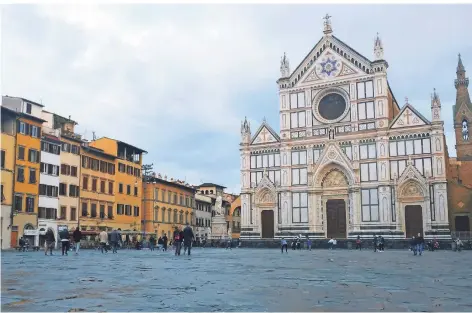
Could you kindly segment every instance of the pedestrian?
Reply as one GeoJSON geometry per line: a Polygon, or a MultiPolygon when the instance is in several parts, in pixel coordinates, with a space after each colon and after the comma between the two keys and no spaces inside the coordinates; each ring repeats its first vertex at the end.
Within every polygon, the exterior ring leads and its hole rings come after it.
{"type": "MultiPolygon", "coordinates": [[[[416,239],[416,251],[421,257],[424,247],[424,239],[420,232],[419,234],[418,232],[416,239]]],[[[416,256],[416,253],[415,254],[416,256]]]]}
{"type": "Polygon", "coordinates": [[[108,239],[108,235],[106,231],[104,229],[99,235],[100,249],[103,255],[104,251],[107,253],[108,253],[107,245],[108,239]]]}
{"type": "Polygon", "coordinates": [[[230,237],[227,242],[226,249],[228,249],[232,250],[232,241],[230,237]]]}
{"type": "Polygon", "coordinates": [[[20,251],[24,251],[22,252],[26,251],[26,243],[23,236],[19,239],[19,241],[20,251]]]}
{"type": "Polygon", "coordinates": [[[59,236],[61,240],[62,248],[62,255],[68,255],[69,243],[69,232],[67,228],[62,228],[64,229],[60,232],[59,236]]]}
{"type": "MultiPolygon", "coordinates": [[[[184,236],[182,228],[180,228],[179,235],[180,244],[180,248],[179,255],[181,254],[181,251],[183,247],[183,242],[184,236]]],[[[184,249],[184,253],[185,255],[185,251],[184,249]]]]}
{"type": "Polygon", "coordinates": [[[149,240],[150,246],[150,250],[153,251],[154,251],[154,249],[156,241],[154,236],[152,235],[151,235],[149,240]]]}
{"type": "Polygon", "coordinates": [[[362,248],[362,242],[360,238],[360,235],[358,235],[356,241],[356,251],[358,248],[361,252],[362,248]]]}
{"type": "Polygon", "coordinates": [[[335,249],[337,244],[337,240],[331,237],[331,238],[328,242],[330,246],[329,250],[330,248],[330,250],[335,249]]]}
{"type": "Polygon", "coordinates": [[[459,237],[458,239],[457,237],[456,242],[456,250],[457,252],[461,252],[462,250],[463,243],[462,242],[459,237]]]}
{"type": "Polygon", "coordinates": [[[283,238],[282,237],[281,244],[281,251],[283,255],[283,251],[285,247],[285,251],[288,255],[287,246],[288,248],[287,241],[283,238]]]}
{"type": "Polygon", "coordinates": [[[175,227],[173,235],[174,244],[175,250],[175,254],[176,256],[180,255],[181,242],[180,239],[180,232],[178,228],[176,227],[175,227]]]}
{"type": "Polygon", "coordinates": [[[126,234],[125,239],[125,244],[128,249],[130,248],[130,238],[129,234],[126,234]]]}
{"type": "Polygon", "coordinates": [[[162,237],[159,237],[157,243],[157,247],[158,251],[163,250],[163,241],[162,237]]]}
{"type": "Polygon", "coordinates": [[[183,237],[184,251],[184,255],[186,250],[188,254],[189,257],[191,253],[192,242],[194,238],[194,234],[192,229],[189,224],[190,223],[186,223],[186,226],[183,231],[183,237]]]}
{"type": "Polygon", "coordinates": [[[75,231],[73,233],[73,237],[75,244],[75,253],[77,256],[80,249],[80,242],[82,238],[82,234],[79,228],[80,227],[76,227],[75,231]]]}
{"type": "Polygon", "coordinates": [[[163,238],[162,236],[163,244],[163,251],[167,251],[168,245],[168,238],[166,234],[164,234],[163,238]]]}
{"type": "Polygon", "coordinates": [[[377,252],[378,244],[378,239],[376,235],[374,233],[373,244],[374,248],[374,252],[377,252]]]}
{"type": "Polygon", "coordinates": [[[379,250],[380,252],[384,252],[384,244],[385,242],[383,236],[380,235],[379,238],[379,250]]]}
{"type": "Polygon", "coordinates": [[[118,244],[121,239],[121,234],[115,229],[111,232],[110,239],[111,244],[112,248],[112,251],[114,254],[118,252],[117,251],[118,244]]]}
{"type": "Polygon", "coordinates": [[[45,250],[45,255],[47,255],[47,252],[50,251],[50,255],[52,255],[52,251],[54,247],[55,241],[56,241],[53,230],[50,228],[48,228],[48,229],[45,236],[46,237],[45,250]]]}
{"type": "Polygon", "coordinates": [[[311,251],[311,248],[312,242],[308,235],[306,236],[307,242],[307,250],[311,251]]]}

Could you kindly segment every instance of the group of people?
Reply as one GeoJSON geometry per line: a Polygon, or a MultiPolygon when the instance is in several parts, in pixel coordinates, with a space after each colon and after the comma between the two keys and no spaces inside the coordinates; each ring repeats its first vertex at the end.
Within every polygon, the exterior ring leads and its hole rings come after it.
{"type": "Polygon", "coordinates": [[[182,247],[182,243],[184,247],[184,254],[187,252],[190,257],[192,244],[194,237],[193,231],[188,222],[183,230],[176,227],[175,228],[173,235],[174,242],[175,248],[175,254],[176,256],[180,256],[182,247]]]}
{"type": "MultiPolygon", "coordinates": [[[[71,241],[70,234],[67,228],[63,228],[59,233],[59,237],[61,244],[62,255],[68,255],[68,251],[70,250],[71,245],[71,241]]],[[[45,255],[49,254],[52,255],[52,251],[55,247],[56,239],[53,230],[49,228],[46,232],[45,237],[45,255]]],[[[82,238],[82,232],[77,227],[72,236],[73,242],[75,246],[75,252],[77,255],[80,248],[80,241],[82,238]]]]}

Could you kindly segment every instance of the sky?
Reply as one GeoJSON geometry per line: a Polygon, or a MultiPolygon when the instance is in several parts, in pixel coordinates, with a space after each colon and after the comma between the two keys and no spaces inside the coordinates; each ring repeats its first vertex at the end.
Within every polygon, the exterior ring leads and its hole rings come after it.
{"type": "Polygon", "coordinates": [[[385,58],[389,63],[388,80],[396,98],[403,107],[405,96],[426,118],[430,118],[431,93],[435,87],[442,103],[442,112],[450,155],[455,157],[451,107],[455,101],[454,79],[459,52],[467,71],[472,72],[472,5],[327,5],[312,4],[298,5],[279,4],[269,5],[170,5],[166,4],[120,5],[23,5],[4,5],[1,17],[1,88],[2,95],[19,96],[44,104],[47,110],[78,121],[77,132],[90,140],[94,131],[97,137],[105,136],[128,142],[149,152],[143,157],[146,164],[154,163],[154,172],[194,184],[210,182],[227,186],[227,192],[240,193],[240,124],[246,115],[254,133],[264,118],[275,130],[279,131],[277,83],[281,56],[286,52],[293,71],[323,35],[323,16],[328,12],[331,16],[333,34],[369,59],[373,59],[374,39],[378,31],[383,42],[385,58]]]}

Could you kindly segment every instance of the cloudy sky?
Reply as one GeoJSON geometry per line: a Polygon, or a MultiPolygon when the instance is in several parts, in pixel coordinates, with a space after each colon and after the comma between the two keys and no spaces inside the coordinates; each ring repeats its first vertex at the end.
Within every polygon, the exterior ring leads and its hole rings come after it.
{"type": "Polygon", "coordinates": [[[395,95],[402,105],[406,96],[421,113],[430,118],[430,94],[435,86],[441,98],[450,154],[455,156],[452,126],[452,106],[455,100],[454,80],[458,53],[462,53],[464,65],[472,74],[472,5],[393,6],[355,5],[242,5],[238,6],[212,5],[147,5],[60,6],[12,5],[3,7],[1,40],[2,94],[25,97],[44,104],[47,110],[72,118],[79,123],[78,132],[91,139],[93,130],[99,136],[107,136],[131,143],[148,151],[144,163],[154,163],[155,171],[193,183],[212,182],[225,185],[230,192],[240,192],[239,161],[240,121],[247,115],[254,132],[264,117],[279,131],[277,89],[280,57],[287,51],[293,70],[322,36],[322,18],[327,12],[332,16],[333,34],[372,60],[375,34],[379,32],[384,44],[385,57],[389,64],[389,81],[395,95]]]}

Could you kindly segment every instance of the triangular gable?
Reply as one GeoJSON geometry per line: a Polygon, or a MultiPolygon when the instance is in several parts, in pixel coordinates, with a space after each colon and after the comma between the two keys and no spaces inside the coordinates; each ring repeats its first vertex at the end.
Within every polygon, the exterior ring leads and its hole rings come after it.
{"type": "Polygon", "coordinates": [[[390,129],[393,129],[416,126],[421,126],[431,124],[428,120],[409,104],[407,103],[402,109],[397,116],[391,123],[390,129]]]}
{"type": "Polygon", "coordinates": [[[352,163],[341,149],[339,145],[333,142],[331,142],[324,147],[323,152],[320,156],[319,161],[312,165],[311,171],[316,180],[317,176],[320,180],[320,172],[327,164],[334,163],[341,166],[347,171],[349,183],[351,184],[355,183],[354,178],[352,175],[353,171],[352,163]]]}
{"type": "Polygon", "coordinates": [[[267,171],[265,170],[262,178],[259,182],[256,187],[256,193],[258,193],[264,189],[268,188],[269,190],[274,191],[275,191],[276,187],[273,182],[269,179],[267,171]]]}
{"type": "Polygon", "coordinates": [[[264,121],[255,133],[251,141],[251,144],[258,144],[271,143],[280,142],[280,138],[274,130],[264,121]]]}
{"type": "Polygon", "coordinates": [[[319,65],[320,59],[324,56],[324,52],[328,51],[337,57],[344,64],[339,70],[343,70],[343,76],[349,75],[353,75],[357,72],[365,74],[369,74],[373,73],[371,61],[346,44],[335,36],[323,36],[288,78],[289,84],[293,82],[296,84],[309,82],[310,81],[315,81],[317,76],[319,77],[319,73],[315,76],[312,71],[316,69],[316,65],[319,65]]]}
{"type": "Polygon", "coordinates": [[[407,161],[407,165],[405,169],[400,177],[397,181],[398,185],[402,185],[404,183],[409,180],[414,180],[422,184],[426,184],[427,182],[426,180],[414,165],[411,159],[411,158],[407,161]]]}

